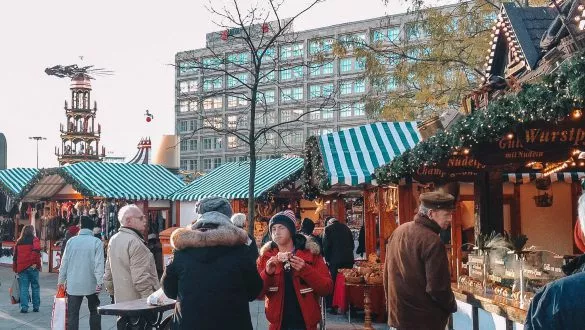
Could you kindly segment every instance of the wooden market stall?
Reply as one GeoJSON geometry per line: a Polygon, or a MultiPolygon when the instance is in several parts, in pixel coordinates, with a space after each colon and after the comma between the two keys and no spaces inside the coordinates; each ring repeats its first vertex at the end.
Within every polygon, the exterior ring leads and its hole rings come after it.
{"type": "Polygon", "coordinates": [[[0,170],[0,265],[12,265],[13,252],[13,248],[23,226],[27,224],[33,224],[36,216],[36,208],[34,203],[18,203],[19,198],[24,188],[38,172],[38,169],[26,168],[14,168],[10,169],[0,170]]]}
{"type": "MultiPolygon", "coordinates": [[[[484,83],[464,102],[468,115],[452,126],[450,130],[435,134],[375,173],[379,184],[402,183],[407,194],[400,194],[400,206],[405,200],[416,201],[416,190],[443,188],[459,197],[450,233],[441,238],[450,246],[451,273],[459,310],[453,317],[454,329],[521,329],[533,294],[547,283],[563,276],[562,266],[577,253],[575,236],[577,200],[582,192],[580,181],[585,174],[585,133],[583,80],[582,69],[585,65],[582,51],[584,36],[577,30],[572,36],[560,30],[564,24],[556,12],[547,7],[525,8],[512,3],[504,3],[494,27],[484,83]]],[[[560,9],[567,18],[581,15],[575,1],[569,1],[560,9]]]]}
{"type": "Polygon", "coordinates": [[[381,285],[380,260],[384,258],[386,240],[397,226],[396,215],[398,200],[398,190],[394,187],[379,188],[373,177],[374,170],[388,163],[397,156],[417,145],[422,140],[416,122],[378,122],[315,137],[311,137],[306,141],[305,152],[305,166],[303,172],[303,189],[307,199],[314,200],[318,223],[322,230],[325,225],[324,219],[330,215],[347,224],[354,234],[355,247],[359,248],[360,230],[364,233],[364,251],[355,254],[357,268],[353,271],[359,272],[372,270],[376,283],[371,282],[362,275],[350,276],[350,270],[342,275],[338,275],[338,279],[346,283],[345,288],[336,278],[336,286],[334,296],[334,304],[344,312],[348,306],[366,310],[365,326],[370,328],[370,312],[376,314],[378,321],[383,321],[386,315],[383,290],[381,285]],[[348,297],[337,300],[337,296],[348,297]],[[355,279],[358,283],[349,283],[355,279]]]}
{"type": "MultiPolygon", "coordinates": [[[[176,175],[159,165],[118,163],[82,162],[63,167],[40,170],[22,190],[20,201],[36,203],[39,211],[39,217],[36,222],[37,235],[41,240],[41,245],[49,255],[49,271],[57,271],[60,260],[60,242],[64,236],[66,228],[79,223],[79,217],[83,215],[91,217],[95,221],[94,235],[102,239],[106,245],[107,240],[116,233],[119,226],[117,215],[118,209],[129,203],[134,203],[140,207],[148,219],[149,225],[144,234],[145,241],[154,246],[157,244],[159,233],[172,225],[172,206],[168,196],[185,185],[176,175]]],[[[162,254],[156,256],[157,268],[162,273],[162,254]]]]}
{"type": "MultiPolygon", "coordinates": [[[[282,210],[291,209],[296,213],[299,220],[303,215],[301,209],[304,204],[298,183],[303,165],[303,158],[279,158],[275,159],[258,160],[256,164],[256,176],[254,190],[254,197],[256,201],[255,220],[255,226],[254,230],[257,243],[260,244],[267,231],[267,224],[272,215],[282,210]]],[[[248,161],[226,163],[174,193],[170,198],[176,203],[177,221],[177,226],[188,225],[194,220],[196,203],[203,198],[217,196],[230,200],[233,211],[247,214],[247,203],[249,196],[249,177],[250,165],[248,161]]]]}

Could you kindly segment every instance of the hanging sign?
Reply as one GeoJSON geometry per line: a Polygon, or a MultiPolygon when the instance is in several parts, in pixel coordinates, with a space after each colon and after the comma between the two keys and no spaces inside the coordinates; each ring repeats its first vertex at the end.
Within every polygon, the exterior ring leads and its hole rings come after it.
{"type": "Polygon", "coordinates": [[[413,175],[414,179],[420,182],[450,182],[454,181],[469,182],[474,181],[477,173],[485,170],[486,166],[470,155],[453,155],[445,162],[432,166],[421,166],[413,175]]]}

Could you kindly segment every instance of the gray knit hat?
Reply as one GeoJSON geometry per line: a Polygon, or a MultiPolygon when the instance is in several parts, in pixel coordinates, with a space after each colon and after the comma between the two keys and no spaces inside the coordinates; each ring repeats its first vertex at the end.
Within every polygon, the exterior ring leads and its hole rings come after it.
{"type": "Polygon", "coordinates": [[[231,217],[233,212],[229,201],[224,198],[218,197],[208,197],[199,201],[196,211],[197,214],[204,214],[208,212],[214,211],[219,212],[227,216],[227,217],[231,217]]]}

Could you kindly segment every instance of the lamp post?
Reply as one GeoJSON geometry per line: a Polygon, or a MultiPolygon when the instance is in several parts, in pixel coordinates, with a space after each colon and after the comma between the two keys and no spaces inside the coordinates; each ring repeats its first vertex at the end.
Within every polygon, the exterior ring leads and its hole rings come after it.
{"type": "Polygon", "coordinates": [[[38,151],[38,146],[39,140],[46,140],[46,138],[45,137],[37,136],[32,136],[34,137],[29,137],[29,140],[35,140],[36,142],[36,167],[38,170],[39,166],[38,161],[39,156],[38,151]]]}

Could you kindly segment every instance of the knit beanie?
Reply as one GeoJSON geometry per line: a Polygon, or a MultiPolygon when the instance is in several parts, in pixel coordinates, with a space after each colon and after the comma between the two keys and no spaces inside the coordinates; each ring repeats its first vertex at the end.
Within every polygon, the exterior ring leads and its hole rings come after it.
{"type": "Polygon", "coordinates": [[[68,229],[69,234],[72,236],[73,236],[77,235],[80,230],[79,226],[75,225],[74,226],[70,226],[68,229]]]}
{"type": "Polygon", "coordinates": [[[223,214],[228,217],[228,218],[232,216],[232,209],[229,201],[224,198],[218,197],[208,197],[201,200],[198,205],[196,213],[200,214],[204,214],[208,212],[215,211],[223,214]]]}
{"type": "Polygon", "coordinates": [[[285,210],[287,211],[280,212],[274,215],[271,219],[269,223],[269,231],[271,234],[273,225],[280,224],[286,227],[289,231],[291,235],[291,239],[295,235],[296,231],[296,219],[293,212],[290,210],[285,210]]]}

